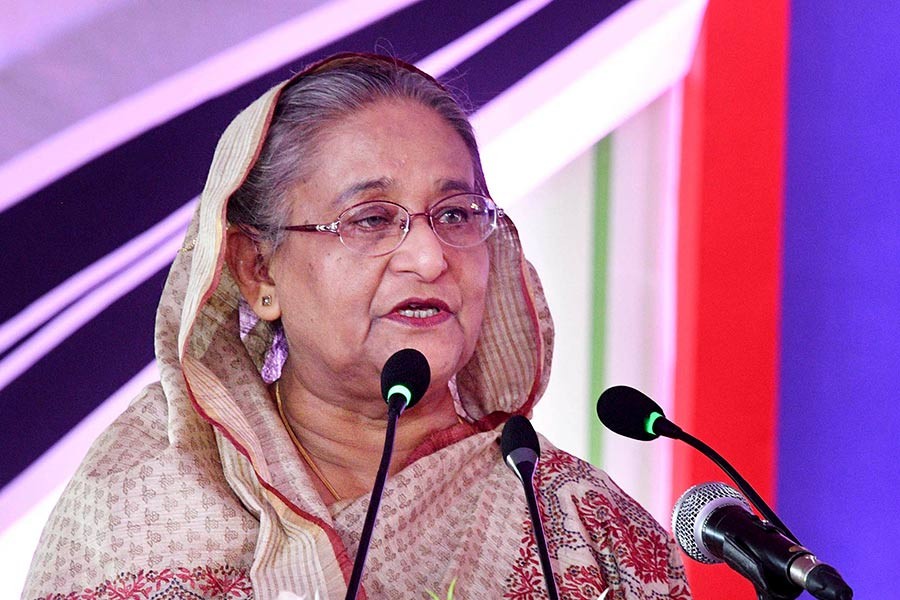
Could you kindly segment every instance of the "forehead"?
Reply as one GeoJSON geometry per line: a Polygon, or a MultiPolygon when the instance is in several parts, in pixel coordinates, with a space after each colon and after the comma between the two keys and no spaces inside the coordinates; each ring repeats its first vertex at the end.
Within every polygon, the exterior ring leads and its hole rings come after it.
{"type": "Polygon", "coordinates": [[[471,191],[474,185],[474,169],[471,154],[462,137],[438,112],[415,101],[403,99],[388,99],[374,102],[329,123],[320,132],[312,168],[296,189],[306,203],[312,203],[314,208],[339,208],[364,199],[367,192],[390,196],[421,196],[433,201],[436,194],[457,191],[471,191]]]}
{"type": "Polygon", "coordinates": [[[344,149],[352,150],[355,145],[368,145],[370,150],[414,144],[420,151],[432,151],[440,153],[444,150],[455,152],[460,148],[468,150],[460,133],[436,110],[412,99],[400,98],[387,98],[374,101],[332,120],[323,126],[318,137],[318,147],[326,147],[333,152],[339,150],[335,145],[339,145],[344,149]]]}

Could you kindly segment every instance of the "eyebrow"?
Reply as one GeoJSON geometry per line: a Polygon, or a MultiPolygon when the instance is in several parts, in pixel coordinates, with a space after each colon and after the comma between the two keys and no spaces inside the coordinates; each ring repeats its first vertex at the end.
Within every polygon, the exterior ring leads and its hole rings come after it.
{"type": "Polygon", "coordinates": [[[474,186],[470,183],[466,181],[454,179],[441,179],[439,188],[442,193],[447,192],[463,192],[474,193],[474,186]]]}
{"type": "Polygon", "coordinates": [[[381,178],[365,180],[353,184],[344,190],[336,197],[332,203],[336,208],[343,207],[348,201],[361,193],[374,190],[381,191],[387,190],[395,181],[389,177],[383,177],[381,178]]]}
{"type": "MultiPolygon", "coordinates": [[[[382,178],[364,180],[353,184],[342,191],[334,200],[331,204],[336,208],[341,208],[346,205],[349,201],[363,192],[376,191],[384,192],[395,184],[395,180],[390,177],[380,177],[382,178]]],[[[467,181],[456,179],[445,179],[438,180],[438,188],[441,193],[466,192],[473,193],[474,189],[473,185],[467,181]]]]}

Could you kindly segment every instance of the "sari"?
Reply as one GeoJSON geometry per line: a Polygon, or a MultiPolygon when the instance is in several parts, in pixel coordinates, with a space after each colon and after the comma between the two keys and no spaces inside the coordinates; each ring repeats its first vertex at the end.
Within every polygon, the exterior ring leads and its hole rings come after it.
{"type": "MultiPolygon", "coordinates": [[[[24,598],[65,598],[73,600],[179,598],[341,598],[345,594],[368,504],[368,494],[326,505],[313,487],[313,475],[295,449],[261,375],[275,333],[264,320],[241,327],[240,294],[224,260],[227,201],[244,180],[258,156],[285,82],[266,93],[235,118],[219,141],[204,189],[183,245],[173,263],[156,313],[155,346],[160,381],[147,387],[93,446],[61,497],[42,534],[23,593],[24,598]]],[[[548,385],[554,327],[536,272],[524,257],[514,224],[505,215],[489,240],[490,272],[483,328],[474,355],[455,379],[453,393],[459,424],[428,436],[386,486],[358,598],[428,598],[453,588],[454,598],[547,598],[529,515],[520,482],[502,461],[498,442],[501,428],[512,414],[528,415],[548,385]]],[[[541,440],[543,454],[534,479],[560,597],[618,600],[683,599],[691,598],[678,552],[665,530],[603,472],[541,440]]]]}

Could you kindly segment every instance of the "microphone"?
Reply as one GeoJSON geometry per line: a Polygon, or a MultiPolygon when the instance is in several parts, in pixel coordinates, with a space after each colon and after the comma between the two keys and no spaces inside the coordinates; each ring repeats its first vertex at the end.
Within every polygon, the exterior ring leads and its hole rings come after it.
{"type": "Polygon", "coordinates": [[[402,404],[399,408],[400,414],[417,403],[426,392],[430,383],[430,367],[424,355],[416,349],[408,348],[395,353],[386,361],[381,374],[381,391],[383,399],[391,406],[392,402],[402,404]]]}
{"type": "Polygon", "coordinates": [[[523,483],[527,482],[531,485],[533,474],[536,469],[540,453],[539,441],[536,433],[528,419],[520,415],[514,415],[505,424],[501,437],[501,451],[505,462],[523,483]]]}
{"type": "Polygon", "coordinates": [[[662,436],[685,442],[709,458],[727,474],[762,515],[795,542],[800,543],[794,535],[762,498],[728,461],[705,443],[684,431],[665,417],[662,408],[650,398],[638,390],[628,386],[621,385],[609,388],[600,395],[597,404],[597,413],[600,420],[606,427],[618,434],[641,441],[650,441],[662,436]]]}
{"type": "Polygon", "coordinates": [[[520,480],[523,485],[538,548],[538,553],[550,600],[558,600],[558,594],[550,560],[533,484],[533,476],[538,464],[540,453],[540,446],[536,432],[528,419],[520,415],[514,415],[508,420],[503,429],[500,442],[502,454],[504,461],[520,480]]]}
{"type": "Polygon", "coordinates": [[[650,441],[662,436],[678,439],[683,432],[678,426],[665,418],[662,408],[653,400],[638,390],[628,386],[621,385],[608,388],[599,396],[597,404],[597,414],[602,423],[612,431],[626,437],[642,441],[650,441]]]}
{"type": "Polygon", "coordinates": [[[676,502],[672,517],[672,529],[679,545],[688,556],[697,561],[710,564],[724,562],[751,581],[762,597],[794,599],[805,590],[820,600],[852,600],[852,590],[833,567],[819,560],[807,549],[784,536],[777,528],[754,515],[746,501],[736,490],[723,483],[712,482],[696,485],[687,490],[676,502]]]}
{"type": "Polygon", "coordinates": [[[381,374],[381,393],[388,406],[387,425],[383,452],[370,499],[358,548],[345,599],[352,600],[356,598],[362,575],[366,558],[391,460],[397,420],[406,409],[415,405],[424,395],[430,384],[430,367],[424,355],[416,349],[406,348],[395,353],[386,361],[381,374]]]}

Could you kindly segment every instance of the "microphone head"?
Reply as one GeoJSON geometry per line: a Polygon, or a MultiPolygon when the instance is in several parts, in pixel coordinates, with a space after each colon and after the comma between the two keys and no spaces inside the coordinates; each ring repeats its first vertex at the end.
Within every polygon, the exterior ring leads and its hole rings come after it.
{"type": "Polygon", "coordinates": [[[672,531],[679,547],[691,558],[702,563],[711,564],[723,561],[711,553],[703,539],[703,533],[707,521],[714,511],[722,506],[731,505],[738,506],[753,514],[745,498],[736,490],[725,483],[717,482],[708,482],[693,486],[683,493],[674,506],[672,516],[672,531]]]}
{"type": "Polygon", "coordinates": [[[540,453],[540,447],[537,435],[532,425],[528,419],[520,415],[514,415],[508,420],[503,429],[500,442],[502,455],[505,463],[527,487],[532,485],[532,478],[538,462],[540,453]]]}
{"type": "Polygon", "coordinates": [[[663,411],[657,403],[638,390],[628,386],[621,385],[608,388],[599,397],[597,403],[597,414],[603,425],[616,433],[635,440],[646,441],[655,439],[660,436],[650,429],[657,418],[665,419],[663,411]]]}
{"type": "Polygon", "coordinates": [[[520,415],[514,415],[506,422],[501,435],[501,451],[505,461],[514,450],[524,448],[533,452],[536,456],[540,456],[540,447],[537,435],[532,425],[528,419],[520,415]]]}
{"type": "Polygon", "coordinates": [[[381,390],[383,399],[387,402],[392,395],[399,393],[406,398],[405,410],[410,408],[418,402],[428,389],[430,382],[430,367],[427,360],[423,354],[416,349],[406,348],[395,353],[386,361],[381,374],[381,390]]]}

